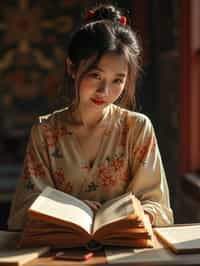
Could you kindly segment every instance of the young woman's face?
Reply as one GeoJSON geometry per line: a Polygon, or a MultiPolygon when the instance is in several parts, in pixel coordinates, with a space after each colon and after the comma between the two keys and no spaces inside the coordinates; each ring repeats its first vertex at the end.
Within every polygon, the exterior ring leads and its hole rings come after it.
{"type": "Polygon", "coordinates": [[[103,55],[98,64],[95,68],[90,70],[81,81],[79,90],[80,92],[80,100],[79,107],[90,108],[98,110],[103,108],[112,103],[116,101],[122,93],[124,89],[126,82],[128,71],[128,67],[127,63],[125,59],[122,55],[118,55],[110,52],[103,55]]]}

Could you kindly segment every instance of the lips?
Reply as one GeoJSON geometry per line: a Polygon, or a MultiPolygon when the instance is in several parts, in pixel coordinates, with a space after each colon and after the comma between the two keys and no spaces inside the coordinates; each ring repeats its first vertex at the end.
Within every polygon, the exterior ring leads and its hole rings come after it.
{"type": "Polygon", "coordinates": [[[105,104],[105,101],[101,99],[91,99],[93,103],[95,103],[97,105],[101,105],[105,104]]]}

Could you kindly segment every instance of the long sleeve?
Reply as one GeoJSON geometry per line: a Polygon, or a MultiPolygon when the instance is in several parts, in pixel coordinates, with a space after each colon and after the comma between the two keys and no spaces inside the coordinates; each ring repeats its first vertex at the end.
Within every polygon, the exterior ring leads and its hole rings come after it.
{"type": "Polygon", "coordinates": [[[173,213],[170,207],[168,186],[157,142],[153,127],[149,119],[145,115],[140,115],[140,117],[135,121],[135,125],[131,134],[132,140],[132,144],[130,150],[130,164],[132,175],[132,179],[128,187],[127,191],[132,191],[135,195],[141,202],[145,211],[149,212],[153,218],[153,225],[159,226],[162,225],[167,225],[173,223],[173,213]]]}
{"type": "Polygon", "coordinates": [[[38,124],[35,124],[32,128],[27,147],[23,168],[22,173],[19,179],[14,197],[13,197],[11,209],[8,221],[8,228],[12,230],[22,230],[23,226],[26,219],[26,212],[29,207],[44,188],[45,186],[49,186],[54,187],[50,171],[50,166],[47,149],[41,130],[38,124]]]}

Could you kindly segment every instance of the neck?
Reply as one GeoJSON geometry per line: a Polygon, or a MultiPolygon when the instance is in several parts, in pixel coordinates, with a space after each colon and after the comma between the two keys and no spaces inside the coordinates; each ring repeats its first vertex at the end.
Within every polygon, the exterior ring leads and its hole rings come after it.
{"type": "Polygon", "coordinates": [[[82,110],[81,107],[79,107],[74,111],[72,112],[72,116],[74,120],[77,125],[83,126],[89,129],[94,128],[103,118],[105,114],[106,110],[106,108],[102,109],[101,111],[95,112],[96,111],[91,112],[90,110],[82,110]]]}

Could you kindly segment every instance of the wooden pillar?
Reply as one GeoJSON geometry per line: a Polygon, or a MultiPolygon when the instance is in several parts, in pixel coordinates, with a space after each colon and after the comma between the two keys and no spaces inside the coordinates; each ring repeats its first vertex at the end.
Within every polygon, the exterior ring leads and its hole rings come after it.
{"type": "Polygon", "coordinates": [[[187,172],[194,172],[200,168],[200,30],[199,32],[200,24],[200,0],[180,0],[180,150],[180,174],[183,174],[187,172]]]}

